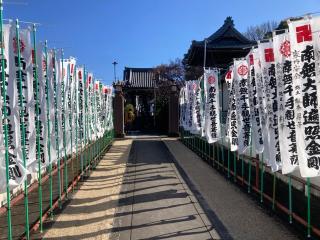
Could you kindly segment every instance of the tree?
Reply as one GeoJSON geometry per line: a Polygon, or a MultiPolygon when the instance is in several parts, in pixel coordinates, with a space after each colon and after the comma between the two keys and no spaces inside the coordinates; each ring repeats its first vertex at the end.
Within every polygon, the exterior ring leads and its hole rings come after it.
{"type": "Polygon", "coordinates": [[[258,25],[250,26],[248,27],[246,32],[243,33],[243,35],[247,37],[250,40],[255,41],[262,40],[267,38],[272,37],[272,31],[276,29],[278,27],[278,23],[275,21],[268,21],[266,22],[258,25]]]}
{"type": "Polygon", "coordinates": [[[159,65],[154,68],[156,83],[155,96],[156,94],[155,103],[155,113],[158,130],[163,131],[167,129],[168,121],[167,122],[168,114],[168,106],[170,93],[172,84],[174,83],[180,88],[184,83],[184,73],[185,75],[184,67],[181,60],[177,58],[173,61],[171,61],[167,64],[163,64],[159,65]]]}
{"type": "Polygon", "coordinates": [[[181,60],[177,58],[176,60],[172,61],[171,60],[169,64],[162,64],[155,67],[154,70],[156,79],[157,91],[157,96],[162,102],[167,103],[170,89],[171,85],[174,83],[179,87],[183,85],[184,81],[184,76],[185,72],[184,67],[181,60]]]}

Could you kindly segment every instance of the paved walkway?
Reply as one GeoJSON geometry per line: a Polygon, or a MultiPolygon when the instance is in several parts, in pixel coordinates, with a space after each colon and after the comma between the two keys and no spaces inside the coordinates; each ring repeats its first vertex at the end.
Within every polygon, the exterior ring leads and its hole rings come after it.
{"type": "Polygon", "coordinates": [[[114,145],[99,164],[97,168],[75,194],[69,204],[57,218],[54,224],[44,235],[44,239],[109,239],[113,240],[178,239],[202,240],[217,239],[297,239],[282,223],[270,216],[245,194],[206,164],[196,155],[175,139],[145,138],[131,140],[115,141],[114,145]]]}
{"type": "Polygon", "coordinates": [[[198,240],[220,239],[218,234],[190,189],[188,185],[182,177],[175,164],[172,156],[163,142],[158,139],[146,139],[142,140],[135,140],[133,144],[123,186],[118,210],[116,214],[114,233],[111,239],[130,240],[140,240],[151,239],[155,240],[166,239],[183,239],[198,240]]]}

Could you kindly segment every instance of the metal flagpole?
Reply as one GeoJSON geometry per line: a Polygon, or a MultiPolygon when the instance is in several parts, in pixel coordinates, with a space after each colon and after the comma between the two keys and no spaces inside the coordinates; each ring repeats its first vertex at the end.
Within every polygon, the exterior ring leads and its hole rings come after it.
{"type": "Polygon", "coordinates": [[[251,175],[252,171],[252,160],[253,146],[252,139],[253,141],[252,133],[253,135],[252,126],[251,124],[250,137],[250,157],[248,163],[249,167],[248,178],[248,193],[252,192],[251,191],[251,177],[252,173],[251,175]]]}
{"type": "Polygon", "coordinates": [[[40,231],[41,233],[43,229],[42,218],[42,185],[41,164],[41,159],[40,138],[40,123],[39,96],[39,88],[38,73],[37,56],[36,35],[36,27],[34,23],[33,25],[33,45],[34,57],[33,62],[34,66],[34,70],[33,74],[34,74],[35,87],[34,92],[35,90],[35,99],[36,125],[36,139],[37,151],[38,171],[38,185],[39,205],[39,215],[40,227],[40,231]]]}
{"type": "MultiPolygon", "coordinates": [[[[74,75],[75,77],[74,81],[75,79],[75,87],[74,92],[75,92],[74,96],[76,101],[75,108],[76,106],[75,119],[76,134],[75,138],[76,150],[76,159],[78,162],[78,91],[77,86],[78,86],[77,82],[77,78],[76,73],[77,75],[76,67],[75,65],[74,75]]],[[[81,171],[81,175],[82,177],[82,173],[81,171]]],[[[82,171],[82,168],[81,169],[82,171]]]]}
{"type": "Polygon", "coordinates": [[[289,175],[289,186],[288,184],[289,190],[289,222],[291,225],[292,221],[292,184],[291,175],[289,175]]]}
{"type": "Polygon", "coordinates": [[[61,51],[61,66],[62,64],[61,73],[61,85],[62,105],[62,122],[63,138],[64,158],[64,163],[65,189],[66,198],[68,198],[68,173],[67,158],[67,154],[66,145],[67,147],[66,140],[66,120],[65,116],[66,112],[65,104],[66,100],[65,95],[65,85],[64,78],[65,73],[67,78],[67,72],[64,71],[64,52],[62,48],[61,51]]]}
{"type": "Polygon", "coordinates": [[[53,218],[53,187],[52,170],[51,151],[51,140],[50,121],[50,93],[49,88],[50,90],[49,83],[49,78],[48,74],[49,70],[48,62],[49,62],[48,58],[47,41],[45,41],[45,48],[44,46],[45,54],[45,59],[46,65],[45,63],[46,71],[45,69],[46,75],[46,81],[45,85],[46,85],[45,89],[46,101],[46,109],[47,137],[47,144],[49,167],[49,182],[50,200],[49,198],[50,206],[50,216],[52,220],[53,218]]]}
{"type": "Polygon", "coordinates": [[[261,166],[261,173],[260,188],[260,202],[263,203],[264,199],[263,193],[264,191],[264,166],[263,162],[264,156],[263,151],[261,154],[261,158],[260,162],[261,166]]]}
{"type": "MultiPolygon", "coordinates": [[[[21,58],[20,39],[19,28],[20,30],[18,19],[16,21],[16,37],[17,47],[18,79],[19,79],[17,83],[19,90],[19,115],[21,134],[21,145],[23,164],[24,168],[28,167],[27,166],[26,157],[26,140],[25,119],[25,111],[23,101],[24,103],[23,88],[22,71],[21,58]]],[[[25,179],[24,182],[24,195],[25,217],[25,231],[27,239],[29,239],[29,218],[28,197],[28,186],[27,179],[25,179]]]]}
{"type": "MultiPolygon", "coordinates": [[[[84,131],[83,129],[84,139],[84,146],[88,145],[87,144],[87,112],[87,108],[86,89],[86,79],[87,77],[85,65],[84,64],[83,81],[83,103],[84,101],[83,107],[84,105],[83,114],[83,125],[84,131]]],[[[85,160],[85,164],[87,167],[90,162],[87,155],[87,150],[85,146],[84,158],[85,160]]],[[[90,166],[88,169],[88,175],[90,172],[90,166]]]]}
{"type": "MultiPolygon", "coordinates": [[[[72,102],[71,95],[72,97],[71,90],[71,85],[73,84],[71,74],[71,70],[70,65],[69,63],[67,70],[68,74],[67,75],[69,84],[68,85],[68,111],[69,117],[68,122],[69,120],[70,136],[70,144],[71,160],[72,158],[73,152],[73,145],[72,126],[73,128],[72,119],[73,119],[72,116],[73,113],[72,108],[72,102]]],[[[71,161],[72,176],[74,177],[73,161],[72,159],[71,161]]],[[[72,191],[74,191],[74,186],[72,183],[72,191]]]]}
{"type": "MultiPolygon", "coordinates": [[[[221,142],[222,142],[221,147],[222,167],[222,171],[224,171],[225,162],[224,155],[224,139],[222,135],[223,135],[222,128],[222,106],[219,106],[220,116],[220,126],[221,142]]],[[[220,86],[219,91],[221,94],[223,90],[222,87],[223,89],[223,82],[219,83],[220,81],[219,77],[220,73],[220,70],[217,70],[219,75],[218,76],[218,87],[220,84],[221,88],[220,86]]],[[[221,98],[222,99],[221,104],[223,100],[223,99],[221,98]]],[[[221,95],[222,98],[222,93],[221,95]]],[[[219,97],[220,98],[220,94],[219,97]]],[[[220,101],[220,99],[218,100],[220,101]]]]}
{"type": "Polygon", "coordinates": [[[310,179],[308,176],[307,181],[307,237],[310,238],[311,236],[311,202],[310,185],[310,179]]]}
{"type": "Polygon", "coordinates": [[[237,178],[237,153],[235,150],[233,153],[234,157],[233,161],[234,159],[234,182],[236,182],[237,178]]]}
{"type": "Polygon", "coordinates": [[[7,209],[7,215],[8,235],[8,239],[11,240],[12,238],[12,232],[11,211],[11,198],[9,180],[10,182],[9,169],[9,157],[8,134],[8,126],[7,97],[6,99],[7,93],[7,89],[5,69],[6,68],[5,63],[4,49],[5,43],[3,42],[4,40],[3,23],[3,2],[4,1],[0,0],[0,31],[1,37],[0,35],[1,46],[0,44],[1,50],[1,81],[2,79],[1,91],[3,104],[2,119],[3,117],[4,131],[5,162],[6,172],[6,187],[7,209]]]}
{"type": "Polygon", "coordinates": [[[53,53],[53,66],[54,86],[54,94],[53,92],[54,98],[54,103],[55,117],[54,115],[55,121],[54,125],[55,129],[55,133],[56,137],[55,137],[57,156],[58,162],[57,160],[58,174],[58,182],[59,200],[59,207],[61,210],[62,206],[62,201],[61,196],[62,192],[61,185],[61,165],[60,156],[59,141],[59,137],[58,114],[58,105],[57,100],[58,102],[57,95],[57,88],[56,63],[56,51],[54,48],[53,53]]]}
{"type": "Polygon", "coordinates": [[[272,206],[272,210],[275,210],[275,205],[276,191],[276,172],[274,172],[273,175],[273,191],[272,206]]]}

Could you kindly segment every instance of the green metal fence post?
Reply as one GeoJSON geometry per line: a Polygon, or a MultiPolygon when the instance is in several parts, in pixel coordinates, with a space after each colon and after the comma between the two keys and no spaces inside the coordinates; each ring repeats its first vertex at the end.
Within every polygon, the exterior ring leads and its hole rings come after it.
{"type": "MultiPolygon", "coordinates": [[[[19,109],[20,107],[19,114],[20,125],[21,135],[21,144],[23,163],[24,168],[27,168],[26,151],[26,136],[25,113],[24,106],[23,101],[24,103],[23,89],[22,85],[23,85],[22,73],[21,56],[20,35],[19,30],[20,32],[20,28],[18,18],[16,21],[16,34],[17,50],[18,76],[19,82],[17,83],[19,90],[19,109]]],[[[24,195],[25,217],[25,228],[26,238],[28,239],[30,238],[29,229],[29,216],[28,195],[28,183],[26,178],[24,181],[24,195]]]]}
{"type": "Polygon", "coordinates": [[[46,81],[45,85],[46,105],[46,110],[47,138],[48,162],[49,160],[49,190],[50,198],[49,196],[50,214],[50,218],[53,219],[53,186],[52,171],[51,150],[51,139],[50,118],[50,93],[49,88],[50,90],[49,83],[49,75],[48,77],[49,67],[48,62],[49,62],[48,58],[48,54],[47,41],[45,41],[44,52],[45,50],[45,75],[46,81]]]}
{"type": "Polygon", "coordinates": [[[59,201],[59,207],[61,210],[62,206],[62,198],[61,179],[61,165],[60,156],[59,139],[59,135],[58,116],[58,111],[57,86],[57,77],[56,72],[57,68],[56,63],[56,51],[54,48],[53,53],[53,60],[52,58],[53,64],[52,62],[53,68],[53,77],[54,85],[53,83],[54,89],[54,94],[53,92],[54,100],[54,110],[55,112],[54,117],[55,121],[54,125],[55,129],[55,135],[56,148],[57,156],[58,162],[57,160],[58,174],[58,181],[59,201]]]}
{"type": "Polygon", "coordinates": [[[41,159],[40,138],[40,122],[39,95],[39,90],[38,71],[37,60],[36,33],[36,27],[34,23],[33,25],[33,42],[34,60],[33,58],[34,71],[33,75],[35,83],[35,87],[34,91],[35,91],[34,97],[35,99],[36,125],[36,139],[38,170],[38,186],[39,204],[39,208],[40,228],[40,232],[44,231],[43,230],[42,217],[42,211],[43,213],[42,206],[42,182],[41,163],[41,159]]]}

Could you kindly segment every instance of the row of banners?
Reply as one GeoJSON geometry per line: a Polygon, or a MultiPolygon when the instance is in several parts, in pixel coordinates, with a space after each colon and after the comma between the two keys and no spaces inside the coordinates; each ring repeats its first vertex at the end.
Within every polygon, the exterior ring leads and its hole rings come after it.
{"type": "Polygon", "coordinates": [[[0,71],[1,76],[5,75],[6,96],[2,96],[0,104],[2,117],[6,109],[7,118],[6,124],[0,120],[0,191],[4,192],[6,188],[6,166],[8,169],[10,190],[17,187],[25,180],[28,174],[39,171],[39,167],[44,168],[62,158],[75,152],[80,147],[103,136],[105,132],[113,129],[112,112],[112,87],[103,86],[100,81],[94,81],[93,74],[86,71],[83,67],[77,66],[74,58],[64,59],[57,57],[55,51],[48,51],[41,43],[36,47],[32,40],[34,32],[28,29],[21,29],[11,24],[3,25],[4,40],[3,38],[4,64],[0,71]],[[8,152],[8,165],[5,159],[6,149],[4,148],[5,134],[4,124],[7,126],[8,152]]]}
{"type": "Polygon", "coordinates": [[[247,153],[250,148],[255,149],[256,154],[262,154],[262,160],[275,172],[281,169],[283,174],[288,174],[299,168],[302,177],[313,177],[320,176],[320,121],[319,117],[320,79],[320,17],[309,17],[301,20],[288,22],[289,29],[278,33],[274,33],[273,38],[267,41],[259,42],[257,47],[253,48],[244,59],[235,59],[225,77],[229,93],[229,102],[225,134],[221,130],[221,125],[219,89],[219,74],[217,70],[205,69],[203,80],[188,81],[180,93],[180,124],[185,129],[206,138],[209,144],[225,138],[228,143],[231,151],[237,151],[241,154],[247,153]]]}

